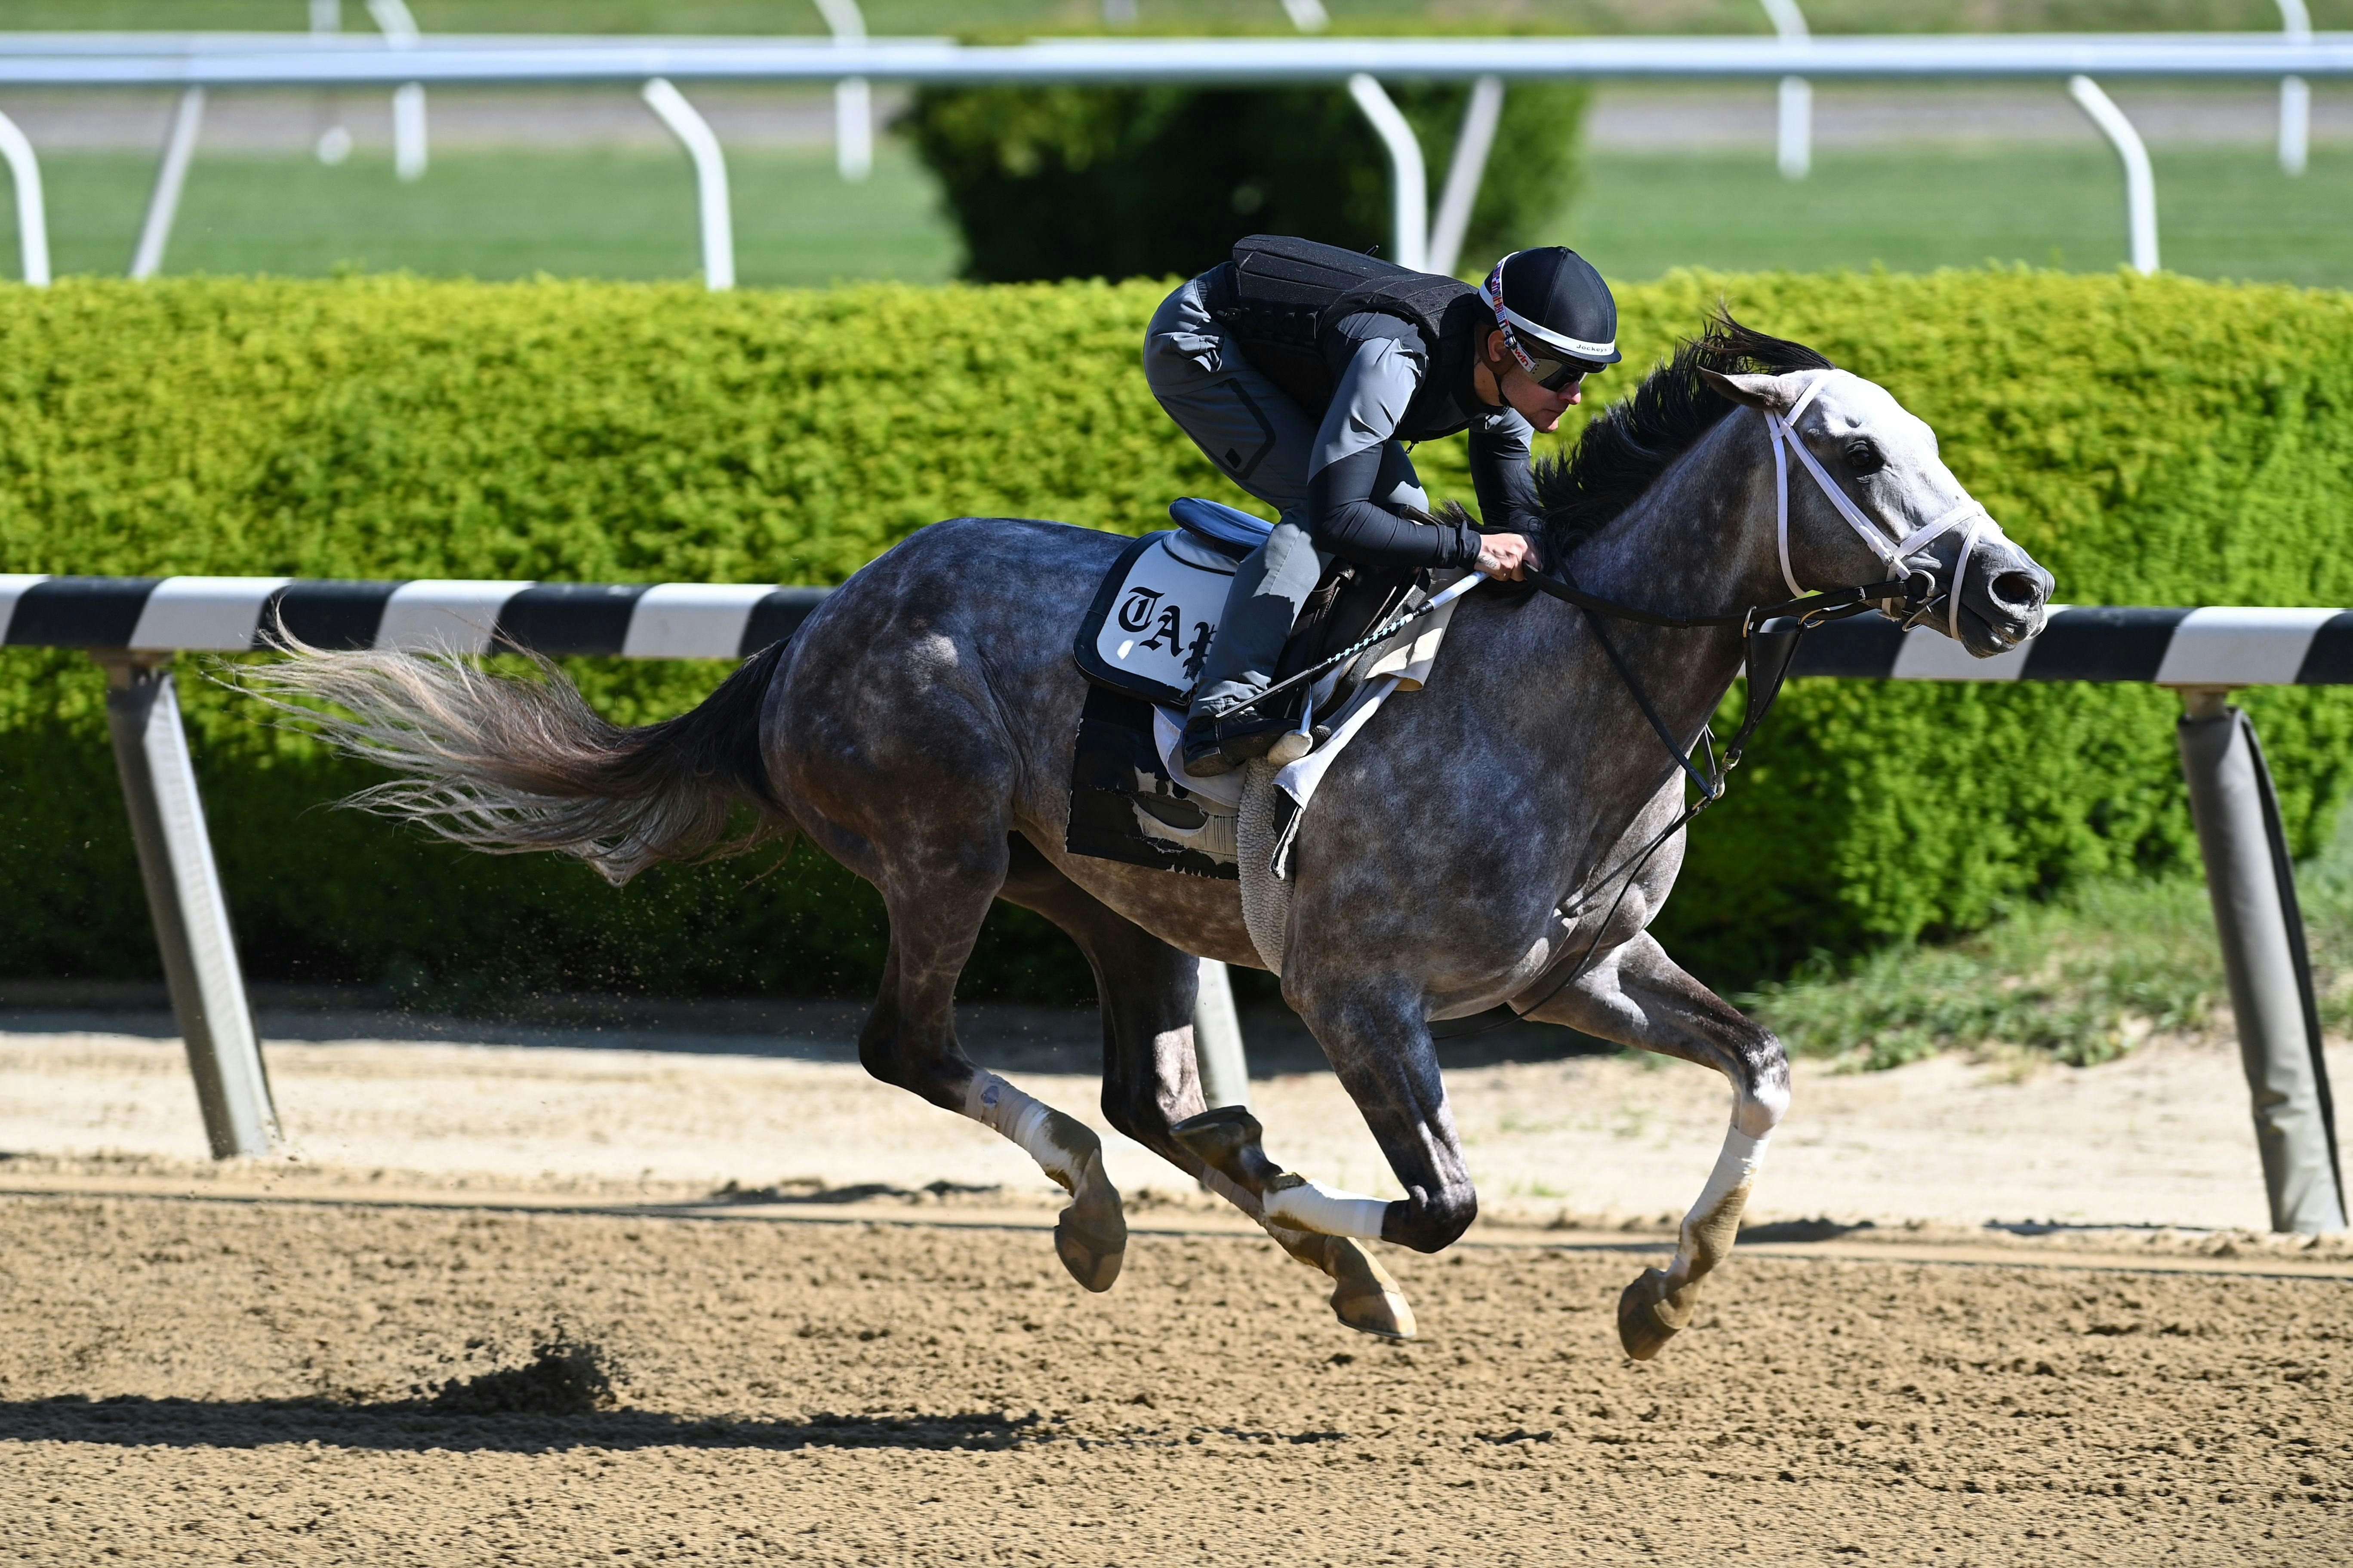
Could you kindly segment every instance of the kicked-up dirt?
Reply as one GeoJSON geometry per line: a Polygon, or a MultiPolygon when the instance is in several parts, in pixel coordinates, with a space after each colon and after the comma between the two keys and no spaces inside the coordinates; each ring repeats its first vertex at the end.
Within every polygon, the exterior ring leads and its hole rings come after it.
{"type": "Polygon", "coordinates": [[[1383,1251],[1416,1301],[1426,1338],[1393,1346],[1338,1328],[1309,1273],[1248,1236],[1138,1233],[1115,1290],[1088,1297],[1064,1276],[1039,1230],[336,1203],[24,1195],[0,1198],[0,1559],[34,1563],[704,1563],[1187,1564],[1689,1563],[2324,1563],[2353,1559],[2353,1280],[1739,1256],[1711,1284],[1695,1324],[1651,1364],[1624,1360],[1611,1329],[1617,1291],[1663,1244],[1609,1250],[1469,1244],[1436,1259],[1383,1251]]]}

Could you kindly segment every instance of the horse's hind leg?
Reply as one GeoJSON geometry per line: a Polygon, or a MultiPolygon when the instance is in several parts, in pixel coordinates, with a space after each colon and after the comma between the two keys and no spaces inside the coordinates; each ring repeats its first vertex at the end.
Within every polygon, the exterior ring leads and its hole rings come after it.
{"type": "Polygon", "coordinates": [[[1768,1137],[1787,1110],[1789,1095],[1788,1065],[1780,1042],[1675,965],[1654,939],[1643,932],[1530,1016],[1715,1068],[1725,1074],[1735,1090],[1731,1122],[1715,1166],[1680,1228],[1678,1247],[1667,1269],[1647,1268],[1621,1295],[1618,1315],[1621,1344],[1630,1356],[1647,1361],[1692,1319],[1700,1281],[1729,1254],[1768,1137]]]}
{"type": "MultiPolygon", "coordinates": [[[[1178,1123],[1198,1123],[1206,1110],[1198,1079],[1192,1024],[1198,961],[1153,936],[1074,885],[1025,841],[1016,837],[1003,896],[1045,915],[1071,935],[1085,953],[1096,975],[1106,1032],[1102,1107],[1112,1125],[1216,1192],[1261,1226],[1290,1256],[1333,1279],[1331,1306],[1345,1326],[1383,1337],[1409,1340],[1415,1333],[1414,1314],[1396,1282],[1359,1241],[1288,1226],[1268,1216],[1258,1196],[1210,1164],[1182,1140],[1178,1123]]],[[[1254,1148],[1257,1122],[1248,1121],[1254,1148]]]]}
{"type": "Polygon", "coordinates": [[[970,1061],[955,1037],[952,1013],[955,986],[1006,870],[1004,840],[998,836],[992,854],[968,843],[938,856],[910,857],[903,838],[880,877],[889,915],[892,939],[883,985],[860,1038],[860,1061],[872,1075],[987,1125],[1021,1148],[1074,1199],[1057,1222],[1056,1252],[1076,1280],[1092,1292],[1108,1290],[1122,1269],[1126,1233],[1120,1196],[1104,1170],[1099,1136],[1078,1121],[1034,1099],[998,1075],[970,1061]]]}

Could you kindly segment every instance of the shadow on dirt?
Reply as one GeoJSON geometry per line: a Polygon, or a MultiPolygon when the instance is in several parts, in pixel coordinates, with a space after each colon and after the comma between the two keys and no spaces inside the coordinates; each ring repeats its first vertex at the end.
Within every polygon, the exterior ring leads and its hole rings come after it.
{"type": "Polygon", "coordinates": [[[1035,1413],[1017,1417],[996,1412],[905,1416],[818,1414],[799,1421],[698,1417],[619,1407],[606,1352],[560,1328],[538,1337],[528,1362],[411,1389],[411,1397],[218,1401],[121,1395],[100,1400],[72,1394],[0,1405],[0,1439],[141,1447],[243,1448],[297,1443],[369,1450],[538,1452],[581,1448],[865,1448],[1002,1450],[1057,1435],[1035,1413]]]}
{"type": "Polygon", "coordinates": [[[726,1449],[871,1448],[999,1451],[1050,1439],[1059,1434],[1034,1414],[966,1413],[907,1417],[821,1414],[798,1421],[694,1417],[624,1408],[552,1414],[530,1411],[443,1410],[434,1401],[343,1402],[322,1399],[213,1401],[67,1395],[41,1401],[0,1402],[0,1441],[80,1443],[111,1447],[247,1449],[289,1444],[381,1451],[536,1453],[584,1448],[634,1450],[665,1447],[726,1449]]]}
{"type": "Polygon", "coordinates": [[[1820,1217],[1811,1219],[1789,1220],[1741,1225],[1736,1244],[1803,1244],[1835,1240],[1858,1231],[1875,1228],[1870,1220],[1849,1223],[1820,1217]]]}

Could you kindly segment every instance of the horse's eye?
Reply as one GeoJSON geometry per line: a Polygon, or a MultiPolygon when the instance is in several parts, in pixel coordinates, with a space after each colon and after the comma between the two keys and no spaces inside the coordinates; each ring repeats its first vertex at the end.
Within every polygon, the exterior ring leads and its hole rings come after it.
{"type": "Polygon", "coordinates": [[[1843,455],[1850,470],[1858,475],[1865,475],[1880,471],[1885,465],[1885,458],[1874,441],[1863,437],[1855,437],[1845,444],[1843,455]]]}

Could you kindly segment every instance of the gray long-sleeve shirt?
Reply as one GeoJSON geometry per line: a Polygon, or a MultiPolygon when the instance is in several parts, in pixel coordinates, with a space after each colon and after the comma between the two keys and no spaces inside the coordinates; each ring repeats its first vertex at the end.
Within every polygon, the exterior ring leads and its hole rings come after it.
{"type": "MultiPolygon", "coordinates": [[[[1366,311],[1341,321],[1326,348],[1336,372],[1336,386],[1314,442],[1309,470],[1309,527],[1319,546],[1347,559],[1376,565],[1469,567],[1481,552],[1478,531],[1458,525],[1433,526],[1413,521],[1381,505],[1373,494],[1383,445],[1395,436],[1429,369],[1430,355],[1416,327],[1398,316],[1366,311]]],[[[1530,467],[1533,427],[1515,409],[1486,407],[1454,393],[1458,412],[1468,418],[1471,473],[1485,526],[1533,533],[1539,522],[1530,467]]]]}

